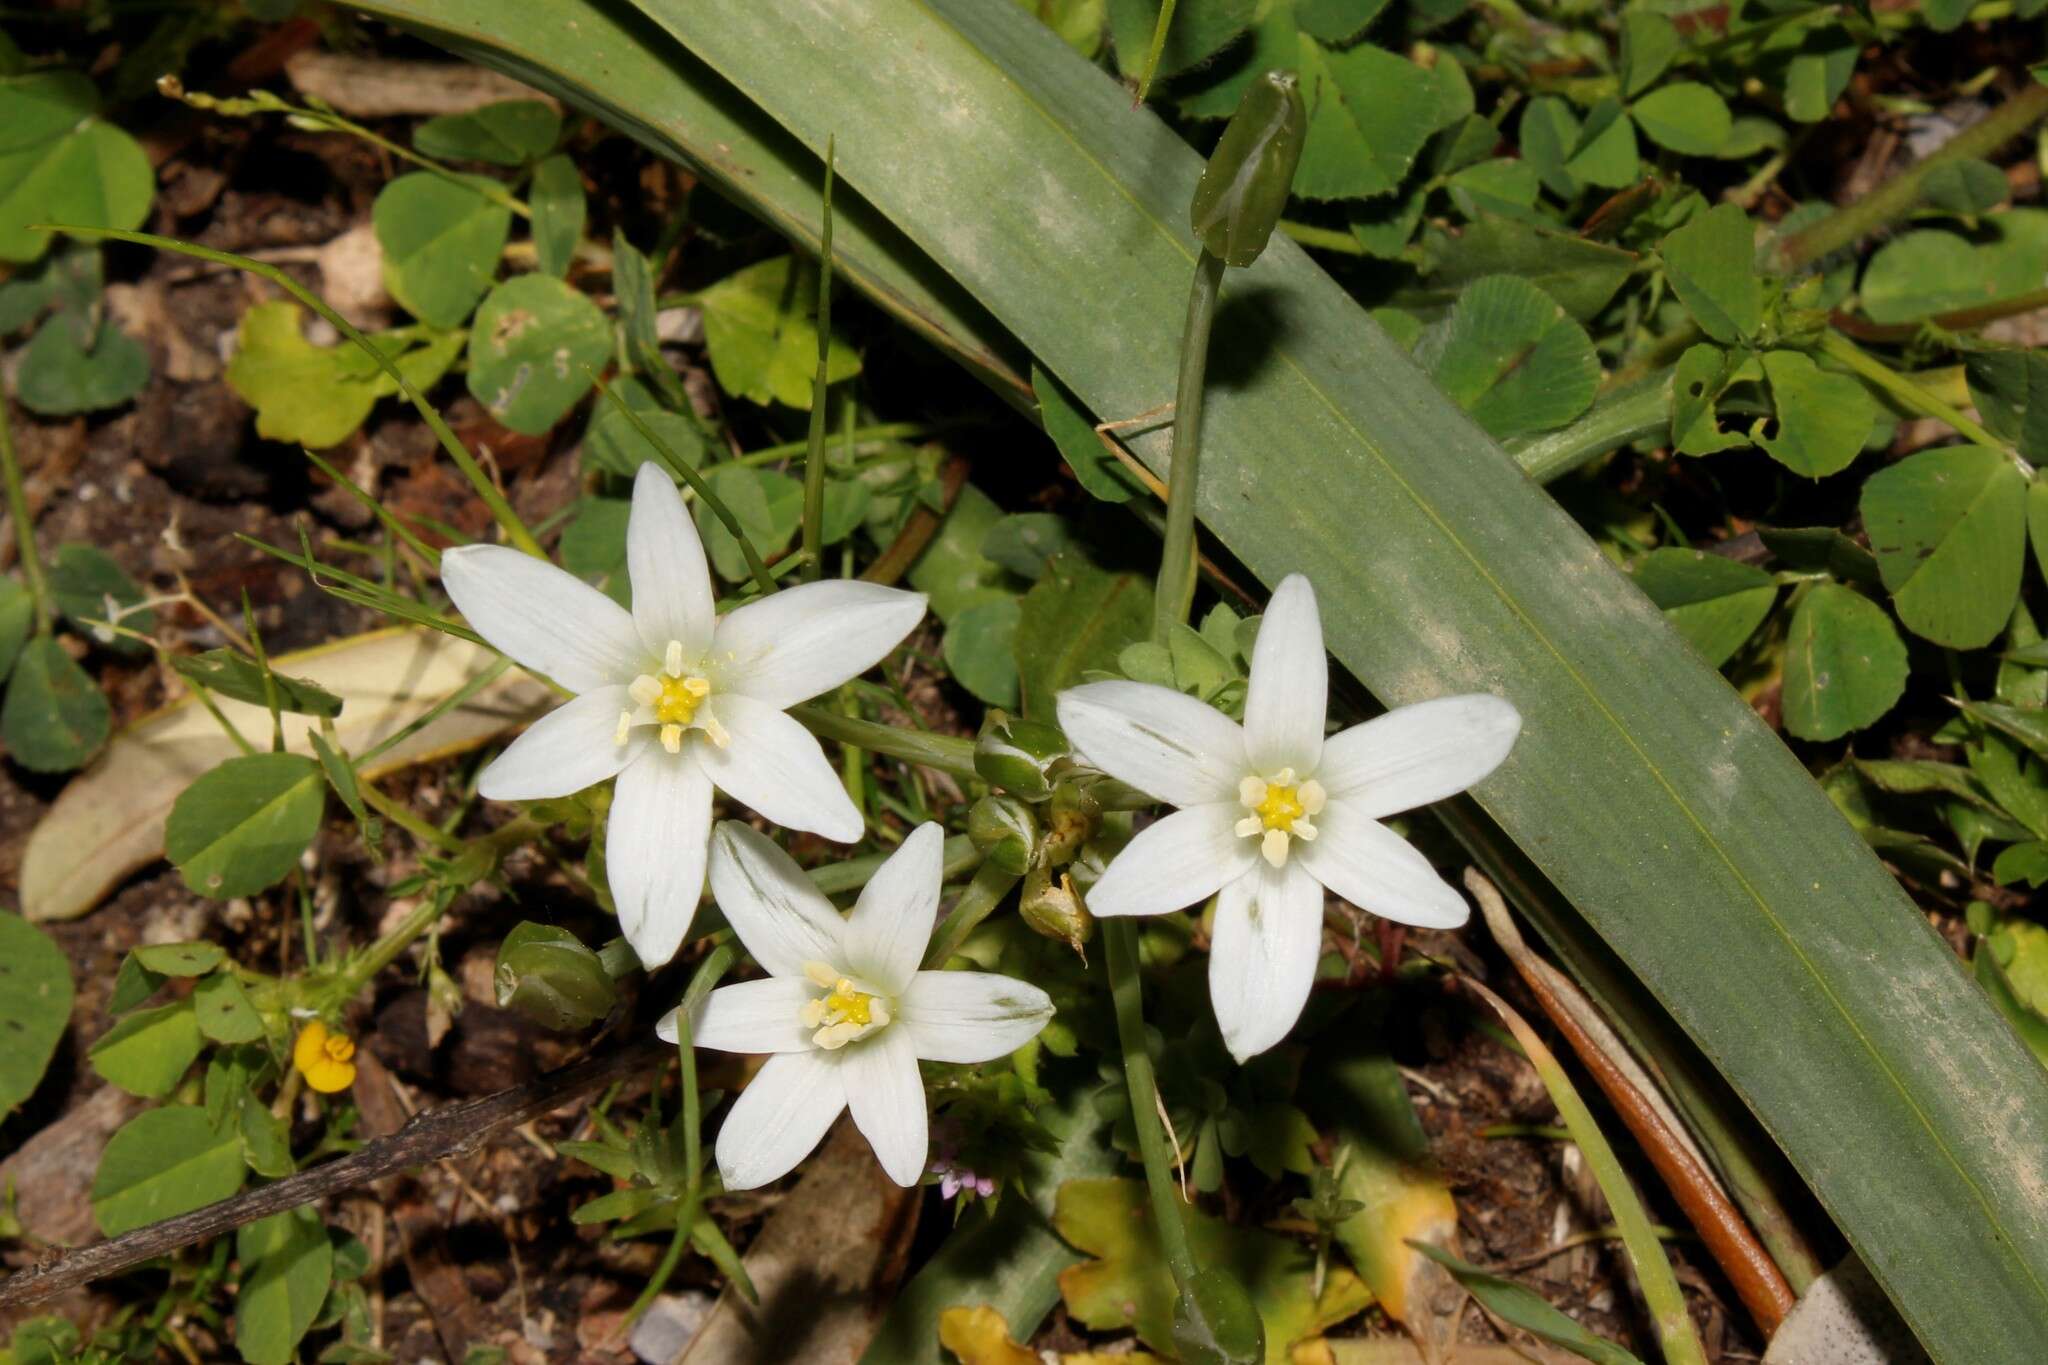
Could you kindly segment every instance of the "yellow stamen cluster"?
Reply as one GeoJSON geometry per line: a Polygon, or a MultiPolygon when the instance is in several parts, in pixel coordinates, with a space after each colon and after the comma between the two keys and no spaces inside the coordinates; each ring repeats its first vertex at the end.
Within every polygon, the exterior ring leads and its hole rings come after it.
{"type": "Polygon", "coordinates": [[[299,1034],[293,1049],[293,1063],[311,1089],[321,1093],[335,1093],[350,1088],[356,1075],[356,1067],[352,1060],[355,1048],[353,1042],[346,1034],[330,1030],[317,1019],[306,1024],[299,1034]]]}
{"type": "Polygon", "coordinates": [[[892,1017],[886,999],[860,990],[854,981],[823,962],[807,962],[804,967],[808,979],[826,990],[827,994],[809,1001],[800,1012],[800,1020],[804,1027],[815,1030],[812,1040],[819,1048],[834,1050],[887,1025],[892,1017]]]}
{"type": "Polygon", "coordinates": [[[1240,804],[1249,812],[1233,827],[1238,836],[1260,838],[1260,853],[1275,868],[1285,865],[1292,838],[1311,842],[1318,833],[1311,819],[1323,810],[1327,798],[1323,788],[1314,779],[1298,782],[1293,768],[1284,768],[1267,779],[1247,775],[1239,785],[1240,804]]]}
{"type": "MultiPolygon", "coordinates": [[[[699,717],[699,709],[712,690],[709,679],[686,672],[683,645],[673,640],[668,644],[660,673],[639,675],[627,688],[637,708],[652,713],[653,722],[658,725],[661,743],[670,754],[679,753],[685,733],[693,727],[702,729],[713,744],[723,749],[730,740],[727,732],[710,713],[699,717]]],[[[615,744],[625,744],[636,721],[643,719],[639,710],[622,710],[615,735],[615,744]]]]}

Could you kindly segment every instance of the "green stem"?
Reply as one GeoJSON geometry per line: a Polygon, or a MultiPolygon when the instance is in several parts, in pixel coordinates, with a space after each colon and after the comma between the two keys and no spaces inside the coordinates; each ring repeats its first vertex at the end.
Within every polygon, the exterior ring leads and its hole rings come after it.
{"type": "Polygon", "coordinates": [[[1302,245],[1352,256],[1363,256],[1367,254],[1364,245],[1350,233],[1282,219],[1278,226],[1284,234],[1302,245]]]}
{"type": "Polygon", "coordinates": [[[272,282],[334,326],[338,332],[371,356],[414,406],[514,546],[525,552],[545,559],[544,552],[520,518],[446,422],[391,359],[371,343],[356,327],[281,268],[246,257],[148,233],[58,225],[41,225],[87,239],[110,238],[166,250],[243,270],[272,282]]]}
{"type": "Polygon", "coordinates": [[[844,716],[815,705],[793,707],[789,713],[815,735],[947,773],[964,780],[980,780],[973,763],[974,741],[912,730],[844,716]]]}
{"type": "Polygon", "coordinates": [[[1157,1111],[1157,1091],[1151,1060],[1146,1048],[1135,924],[1127,917],[1113,917],[1101,922],[1133,1123],[1137,1133],[1160,1244],[1179,1291],[1185,1296],[1197,1270],[1182,1217],[1180,1200],[1163,1129],[1157,1111]]]}
{"type": "Polygon", "coordinates": [[[771,595],[778,587],[776,580],[751,542],[744,527],[693,466],[680,457],[620,395],[600,377],[593,373],[591,378],[601,394],[659,454],[665,463],[719,519],[737,543],[762,596],[771,595]]]}
{"type": "MultiPolygon", "coordinates": [[[[852,859],[829,863],[810,870],[807,876],[822,894],[833,896],[860,889],[893,853],[893,849],[852,859]]],[[[948,837],[943,846],[943,877],[950,880],[974,870],[982,862],[982,855],[965,834],[948,837]]]]}
{"type": "Polygon", "coordinates": [[[1891,396],[1902,408],[1947,423],[1968,441],[2007,453],[2030,478],[2034,469],[2007,444],[1936,394],[1886,365],[1838,332],[1830,329],[1822,333],[1819,351],[1891,396]]]}
{"type": "Polygon", "coordinates": [[[1148,97],[1151,84],[1156,74],[1176,8],[1176,0],[1161,0],[1154,31],[1139,79],[1134,105],[1143,104],[1148,97]]]}
{"type": "Polygon", "coordinates": [[[446,853],[460,852],[463,846],[460,839],[445,832],[381,791],[373,782],[359,782],[359,789],[365,803],[393,824],[405,830],[422,843],[446,853]]]}
{"type": "Polygon", "coordinates": [[[1686,1308],[1684,1296],[1657,1233],[1619,1161],[1561,1065],[1525,1020],[1494,992],[1467,976],[1462,983],[1494,1010],[1512,1032],[1539,1075],[1561,1117],[1607,1199],[1668,1365],[1706,1365],[1704,1350],[1686,1308]]]}
{"type": "Polygon", "coordinates": [[[1778,242],[1771,251],[1771,264],[1780,271],[1794,272],[1840,249],[1847,248],[1864,236],[1905,215],[1920,202],[1923,181],[1935,167],[1958,160],[1985,157],[2048,116],[2048,86],[2032,82],[1977,124],[1955,135],[1934,152],[1887,181],[1871,193],[1847,205],[1812,226],[1778,242]]]}
{"type": "Polygon", "coordinates": [[[1211,327],[1225,264],[1204,248],[1196,264],[1181,345],[1168,479],[1167,519],[1156,593],[1153,638],[1165,644],[1172,626],[1184,623],[1191,607],[1197,575],[1196,547],[1194,534],[1195,504],[1198,480],[1203,391],[1211,327]]]}
{"type": "MultiPolygon", "coordinates": [[[[871,446],[918,440],[937,433],[958,423],[896,422],[857,428],[844,434],[849,456],[865,452],[871,446]]],[[[752,466],[765,465],[808,453],[809,439],[761,448],[735,457],[730,463],[752,466]]]]}
{"type": "Polygon", "coordinates": [[[1505,443],[1510,455],[1530,478],[1545,484],[1631,442],[1668,432],[1671,416],[1673,370],[1668,369],[1624,387],[1598,400],[1589,412],[1565,428],[1539,436],[1505,443]]]}
{"type": "Polygon", "coordinates": [[[399,159],[478,194],[522,218],[530,218],[530,207],[496,182],[481,176],[465,176],[414,150],[385,137],[330,110],[296,106],[265,91],[250,99],[225,99],[185,90],[175,77],[165,77],[158,82],[159,92],[197,109],[233,117],[267,113],[283,114],[294,126],[310,131],[336,132],[356,137],[399,159]]]}
{"type": "Polygon", "coordinates": [[[825,430],[831,333],[831,306],[833,217],[832,203],[835,163],[835,141],[829,135],[822,194],[822,226],[819,252],[820,272],[816,304],[817,362],[812,389],[812,406],[807,430],[802,517],[802,544],[806,557],[802,570],[804,582],[817,581],[822,574],[822,524],[825,482],[825,430]]]}
{"type": "Polygon", "coordinates": [[[1019,876],[996,867],[993,863],[984,862],[947,916],[940,924],[924,962],[925,970],[940,970],[958,950],[975,928],[979,926],[1019,881],[1019,876]]]}
{"type": "Polygon", "coordinates": [[[6,495],[16,532],[17,554],[33,603],[36,619],[36,633],[41,636],[50,634],[54,623],[54,612],[43,565],[36,545],[32,518],[28,507],[4,395],[0,395],[0,469],[4,469],[6,495]]]}

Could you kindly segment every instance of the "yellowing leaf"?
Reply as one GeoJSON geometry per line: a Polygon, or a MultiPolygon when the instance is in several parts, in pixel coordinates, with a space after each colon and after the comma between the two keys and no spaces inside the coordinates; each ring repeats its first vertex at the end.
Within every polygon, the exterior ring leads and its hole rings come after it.
{"type": "MultiPolygon", "coordinates": [[[[986,1304],[972,1307],[955,1307],[944,1310],[940,1318],[940,1344],[960,1359],[961,1365],[1044,1365],[1044,1357],[1012,1340],[1001,1314],[986,1304]]],[[[1160,1358],[1146,1352],[1109,1353],[1093,1352],[1059,1353],[1059,1365],[1166,1365],[1160,1358]]]]}
{"type": "MultiPolygon", "coordinates": [[[[279,300],[256,305],[244,316],[238,334],[238,348],[224,375],[232,388],[257,411],[257,430],[265,438],[319,448],[334,446],[359,427],[378,397],[395,392],[397,387],[368,354],[352,343],[320,348],[305,339],[301,331],[301,308],[294,302],[279,300]]],[[[412,328],[374,338],[416,388],[425,388],[444,372],[459,348],[461,333],[412,328]]]]}
{"type": "MultiPolygon", "coordinates": [[[[1092,1330],[1134,1329],[1142,1340],[1160,1349],[1170,1349],[1175,1287],[1152,1225],[1146,1193],[1140,1182],[1112,1178],[1068,1181],[1058,1192],[1053,1221],[1056,1231],[1072,1245],[1096,1258],[1068,1268],[1058,1277],[1069,1313],[1092,1330]]],[[[1291,1345],[1360,1311],[1371,1302],[1371,1294],[1351,1271],[1335,1266],[1327,1274],[1320,1299],[1312,1297],[1314,1258],[1305,1246],[1263,1231],[1234,1226],[1191,1208],[1186,1210],[1188,1232],[1196,1264],[1231,1272],[1250,1294],[1264,1324],[1269,1365],[1287,1361],[1291,1345]]]]}

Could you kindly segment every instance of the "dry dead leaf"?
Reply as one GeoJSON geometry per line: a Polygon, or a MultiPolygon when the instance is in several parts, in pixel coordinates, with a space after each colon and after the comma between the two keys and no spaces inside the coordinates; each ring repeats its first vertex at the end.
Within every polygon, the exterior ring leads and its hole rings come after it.
{"type": "MultiPolygon", "coordinates": [[[[162,855],[165,822],[175,798],[196,778],[239,750],[204,708],[187,698],[118,732],[98,759],[69,784],[29,838],[20,875],[21,911],[30,920],[62,920],[82,915],[119,881],[162,855]]],[[[344,699],[334,728],[345,751],[361,752],[417,719],[499,660],[495,652],[445,634],[397,627],[357,636],[273,660],[278,672],[311,682],[344,699]]],[[[368,778],[477,746],[534,718],[552,698],[543,686],[515,670],[383,754],[363,772],[368,778]]],[[[253,744],[267,745],[271,723],[265,707],[216,697],[219,708],[253,744]]],[[[309,755],[313,717],[285,714],[283,728],[287,749],[309,755]]]]}

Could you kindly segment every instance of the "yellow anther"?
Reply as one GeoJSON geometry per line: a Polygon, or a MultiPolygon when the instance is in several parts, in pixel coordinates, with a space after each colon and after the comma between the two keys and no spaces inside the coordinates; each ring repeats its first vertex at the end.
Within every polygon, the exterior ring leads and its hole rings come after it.
{"type": "Polygon", "coordinates": [[[319,1093],[334,1093],[347,1089],[355,1080],[356,1068],[351,1059],[355,1049],[353,1041],[344,1033],[330,1031],[321,1021],[313,1020],[302,1029],[294,1045],[293,1062],[311,1088],[319,1093]]]}
{"type": "Polygon", "coordinates": [[[1263,799],[1258,804],[1256,809],[1265,830],[1286,832],[1291,830],[1296,819],[1306,814],[1296,788],[1269,785],[1263,799]]]}
{"type": "Polygon", "coordinates": [[[863,990],[850,978],[838,973],[828,965],[820,962],[805,962],[805,976],[815,984],[827,989],[827,995],[809,1000],[800,1011],[800,1021],[804,1027],[815,1030],[811,1041],[820,1048],[834,1050],[888,1024],[891,1016],[887,1001],[863,990]]]}
{"type": "Polygon", "coordinates": [[[1318,832],[1310,820],[1325,807],[1326,795],[1320,784],[1312,779],[1297,783],[1293,768],[1283,768],[1268,780],[1249,775],[1239,785],[1240,803],[1249,812],[1232,827],[1239,837],[1259,838],[1261,855],[1274,867],[1284,866],[1292,839],[1313,840],[1318,832]]]}
{"type": "Polygon", "coordinates": [[[665,724],[678,724],[686,726],[691,722],[699,705],[711,690],[708,680],[696,676],[684,677],[666,676],[659,680],[659,694],[651,703],[657,720],[665,724]]]}

